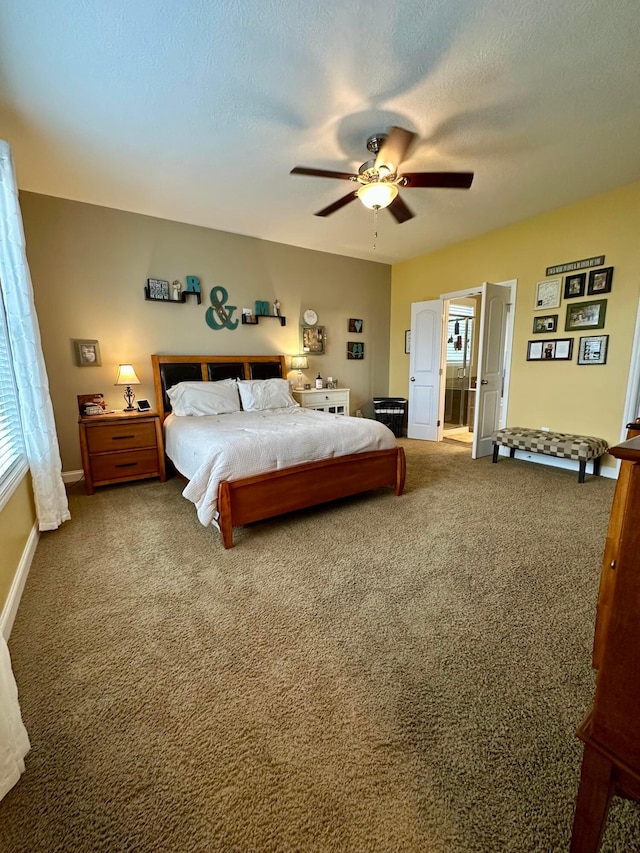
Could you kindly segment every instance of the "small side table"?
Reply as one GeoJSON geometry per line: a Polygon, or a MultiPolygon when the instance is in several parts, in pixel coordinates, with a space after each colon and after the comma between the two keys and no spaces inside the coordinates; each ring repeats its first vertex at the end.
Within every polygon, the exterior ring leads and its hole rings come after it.
{"type": "Polygon", "coordinates": [[[350,389],[346,388],[341,388],[337,389],[329,389],[293,390],[292,394],[295,400],[304,408],[310,408],[319,411],[348,416],[350,412],[350,389]]]}
{"type": "Polygon", "coordinates": [[[89,496],[94,494],[95,487],[148,478],[159,477],[161,482],[166,481],[166,475],[162,431],[159,414],[152,412],[140,412],[134,411],[79,417],[79,433],[86,492],[89,496]]]}

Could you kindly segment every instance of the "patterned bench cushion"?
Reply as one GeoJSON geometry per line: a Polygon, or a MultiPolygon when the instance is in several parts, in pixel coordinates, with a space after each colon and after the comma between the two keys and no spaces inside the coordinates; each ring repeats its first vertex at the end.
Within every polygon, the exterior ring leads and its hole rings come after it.
{"type": "Polygon", "coordinates": [[[607,451],[609,444],[602,438],[544,431],[527,428],[509,427],[497,431],[493,436],[493,443],[520,450],[527,450],[552,456],[581,461],[585,461],[599,457],[607,451]]]}

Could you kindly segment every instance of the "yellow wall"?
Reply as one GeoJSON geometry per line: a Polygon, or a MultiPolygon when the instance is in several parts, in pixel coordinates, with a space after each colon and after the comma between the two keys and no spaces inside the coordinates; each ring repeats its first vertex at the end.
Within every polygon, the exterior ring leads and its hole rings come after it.
{"type": "Polygon", "coordinates": [[[601,436],[615,445],[620,439],[640,285],[640,183],[635,183],[459,244],[394,266],[392,272],[390,394],[408,395],[409,356],[404,354],[404,331],[410,327],[411,303],[436,298],[441,294],[470,288],[486,281],[517,280],[511,383],[506,424],[533,427],[547,426],[555,430],[601,436]],[[607,299],[606,328],[578,333],[564,331],[567,301],[547,313],[559,313],[557,333],[534,336],[538,340],[559,337],[575,337],[572,362],[526,362],[527,341],[532,339],[534,311],[535,283],[545,279],[545,267],[604,254],[606,266],[614,266],[612,292],[601,297],[607,299]],[[577,352],[580,335],[609,334],[608,364],[601,366],[577,366],[577,352]]]}
{"type": "Polygon", "coordinates": [[[391,268],[384,265],[262,241],[257,239],[25,192],[20,195],[29,261],[64,470],[69,471],[81,469],[77,429],[77,394],[103,393],[110,408],[123,408],[122,388],[114,387],[118,362],[132,362],[142,383],[136,390],[136,396],[154,401],[150,357],[152,353],[197,354],[298,354],[300,345],[299,331],[303,310],[313,307],[327,334],[326,355],[310,356],[305,380],[310,383],[318,372],[336,378],[342,387],[351,387],[351,409],[367,408],[374,395],[387,394],[388,383],[391,268]],[[288,323],[283,329],[277,320],[264,320],[257,326],[240,326],[234,330],[211,330],[204,320],[212,287],[224,286],[238,317],[243,307],[253,307],[257,299],[273,302],[277,297],[288,323]],[[187,274],[200,276],[203,299],[199,307],[191,296],[185,305],[145,302],[143,291],[148,276],[184,282],[187,274]],[[77,367],[74,362],[71,339],[98,339],[102,358],[102,367],[77,367]],[[364,319],[363,334],[354,338],[366,343],[363,362],[346,360],[349,317],[364,319]]]}
{"type": "Polygon", "coordinates": [[[2,557],[0,561],[0,614],[3,609],[17,569],[36,519],[30,474],[26,474],[7,503],[0,512],[0,553],[2,557]]]}

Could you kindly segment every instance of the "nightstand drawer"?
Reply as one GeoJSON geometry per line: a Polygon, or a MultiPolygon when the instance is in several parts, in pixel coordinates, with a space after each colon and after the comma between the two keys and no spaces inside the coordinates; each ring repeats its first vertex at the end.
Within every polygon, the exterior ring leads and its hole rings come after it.
{"type": "Polygon", "coordinates": [[[91,471],[94,482],[111,481],[121,478],[126,480],[145,475],[159,474],[158,450],[154,447],[149,449],[118,453],[106,454],[93,457],[91,461],[91,471]]]}
{"type": "Polygon", "coordinates": [[[348,395],[342,390],[331,391],[333,390],[322,391],[318,390],[309,401],[313,405],[317,405],[344,404],[348,397],[348,395]]]}
{"type": "Polygon", "coordinates": [[[87,431],[88,448],[90,453],[99,453],[149,447],[155,447],[156,443],[155,425],[153,421],[145,422],[138,422],[133,421],[92,426],[87,431]]]}

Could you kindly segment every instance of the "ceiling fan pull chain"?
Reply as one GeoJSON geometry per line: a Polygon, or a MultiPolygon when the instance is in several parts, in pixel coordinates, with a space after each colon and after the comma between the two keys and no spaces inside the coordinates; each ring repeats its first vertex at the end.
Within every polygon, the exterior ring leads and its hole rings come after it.
{"type": "Polygon", "coordinates": [[[378,209],[374,208],[373,212],[374,216],[374,232],[373,249],[375,252],[376,248],[376,243],[378,235],[377,228],[377,219],[378,209]]]}

